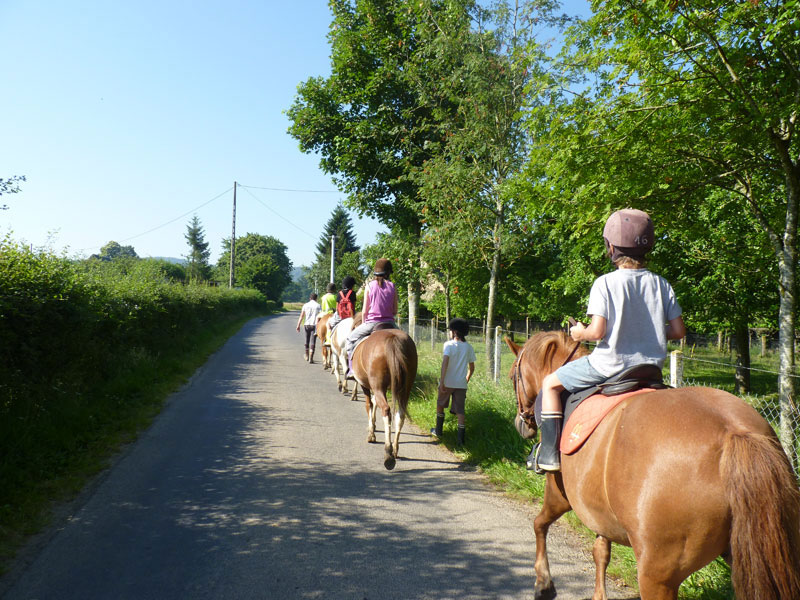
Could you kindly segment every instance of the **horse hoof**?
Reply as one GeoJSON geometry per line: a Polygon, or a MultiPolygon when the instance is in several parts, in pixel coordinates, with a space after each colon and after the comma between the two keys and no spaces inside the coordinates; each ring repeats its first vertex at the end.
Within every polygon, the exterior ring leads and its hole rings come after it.
{"type": "Polygon", "coordinates": [[[552,583],[547,587],[542,589],[537,586],[534,590],[534,600],[551,600],[556,598],[556,592],[555,587],[552,583]]]}
{"type": "Polygon", "coordinates": [[[374,434],[370,434],[367,438],[367,443],[375,443],[376,441],[376,437],[374,434]]]}
{"type": "Polygon", "coordinates": [[[384,461],[384,465],[387,470],[393,470],[396,464],[396,460],[394,457],[390,456],[386,457],[384,461]]]}

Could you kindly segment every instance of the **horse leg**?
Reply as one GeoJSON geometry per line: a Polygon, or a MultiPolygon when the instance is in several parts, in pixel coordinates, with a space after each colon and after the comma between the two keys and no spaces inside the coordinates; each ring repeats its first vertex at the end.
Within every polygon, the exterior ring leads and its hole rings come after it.
{"type": "MultiPolygon", "coordinates": [[[[365,407],[368,418],[368,431],[367,442],[372,443],[376,441],[375,430],[375,425],[377,404],[372,399],[368,390],[362,387],[365,397],[365,407]]],[[[357,389],[354,385],[354,396],[357,389]]]]}
{"type": "Polygon", "coordinates": [[[641,566],[637,566],[640,569],[638,579],[640,596],[641,600],[677,600],[680,581],[675,585],[651,578],[646,575],[642,574],[641,566]]]}
{"type": "Polygon", "coordinates": [[[572,508],[563,491],[560,474],[548,473],[542,509],[534,521],[534,530],[536,538],[536,556],[535,565],[536,581],[534,591],[534,600],[545,600],[555,598],[556,592],[551,576],[546,546],[546,538],[550,525],[572,508]]]}
{"type": "Polygon", "coordinates": [[[400,435],[404,422],[405,418],[405,414],[402,408],[398,407],[394,419],[394,424],[395,430],[394,434],[393,453],[395,458],[399,458],[399,441],[400,435]]]}
{"type": "Polygon", "coordinates": [[[611,554],[611,543],[609,539],[602,536],[598,535],[593,546],[593,557],[595,562],[596,570],[595,588],[592,600],[607,600],[606,585],[606,574],[611,554]]]}
{"type": "Polygon", "coordinates": [[[391,409],[385,396],[381,390],[377,390],[375,394],[375,400],[376,408],[379,406],[381,410],[384,424],[384,465],[387,470],[391,470],[395,467],[396,461],[396,457],[393,451],[392,442],[392,420],[391,409]]]}

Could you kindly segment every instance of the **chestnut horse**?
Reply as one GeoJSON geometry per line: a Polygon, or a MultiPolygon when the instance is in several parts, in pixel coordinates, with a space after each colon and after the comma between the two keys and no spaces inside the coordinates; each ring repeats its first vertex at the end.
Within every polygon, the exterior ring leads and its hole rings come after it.
{"type": "Polygon", "coordinates": [[[385,441],[384,446],[384,467],[389,470],[394,468],[398,454],[400,433],[405,419],[407,404],[416,375],[418,362],[417,349],[412,339],[404,331],[397,329],[375,330],[354,349],[352,360],[352,369],[353,375],[363,391],[366,399],[365,403],[368,419],[368,430],[367,443],[376,442],[375,425],[377,408],[381,408],[384,424],[385,441]],[[390,389],[395,409],[394,422],[395,430],[393,444],[391,439],[392,429],[392,413],[385,394],[390,389]]]}
{"type": "Polygon", "coordinates": [[[326,346],[327,332],[327,323],[334,313],[328,313],[321,316],[316,323],[316,334],[320,342],[322,348],[323,366],[324,369],[329,369],[331,365],[331,353],[330,346],[326,346]]]}
{"type": "MultiPolygon", "coordinates": [[[[596,572],[593,600],[606,599],[605,578],[612,542],[632,547],[637,561],[639,590],[642,600],[676,600],[682,580],[721,555],[732,565],[732,578],[737,599],[787,600],[800,598],[800,492],[790,464],[771,426],[749,405],[727,392],[701,387],[657,390],[624,400],[608,414],[580,449],[561,458],[561,472],[547,473],[543,507],[533,523],[536,537],[535,599],[555,597],[546,551],[546,535],[551,524],[570,509],[597,535],[593,550],[596,572]]],[[[525,438],[535,435],[534,402],[545,376],[572,358],[576,343],[561,331],[535,334],[522,348],[506,339],[516,357],[512,371],[518,402],[517,426],[525,438]]]]}

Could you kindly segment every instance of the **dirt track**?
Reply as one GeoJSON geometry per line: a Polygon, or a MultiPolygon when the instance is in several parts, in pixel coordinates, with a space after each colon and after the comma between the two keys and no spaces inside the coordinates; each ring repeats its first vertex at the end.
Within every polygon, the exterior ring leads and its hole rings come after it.
{"type": "MultiPolygon", "coordinates": [[[[215,355],[181,392],[173,396],[159,419],[82,496],[70,516],[23,555],[23,562],[0,582],[4,599],[338,598],[346,599],[533,598],[533,507],[508,500],[494,491],[480,474],[466,468],[407,421],[401,441],[400,458],[393,472],[384,470],[382,423],[378,421],[378,444],[367,444],[364,405],[339,395],[332,375],[303,361],[301,336],[294,331],[297,313],[251,321],[215,355]]],[[[565,527],[555,526],[550,537],[550,560],[560,600],[582,600],[592,597],[593,567],[589,553],[577,547],[565,527]]],[[[611,598],[633,598],[632,591],[609,588],[611,598]]]]}

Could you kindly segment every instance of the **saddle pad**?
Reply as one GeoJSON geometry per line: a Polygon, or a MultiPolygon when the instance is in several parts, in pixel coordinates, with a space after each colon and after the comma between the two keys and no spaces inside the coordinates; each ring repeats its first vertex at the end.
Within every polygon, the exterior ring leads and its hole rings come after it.
{"type": "Polygon", "coordinates": [[[571,454],[577,451],[583,444],[607,414],[622,401],[632,396],[655,391],[655,389],[643,388],[634,391],[613,396],[605,396],[601,394],[595,394],[582,401],[570,416],[562,431],[560,450],[562,454],[571,454]]]}

